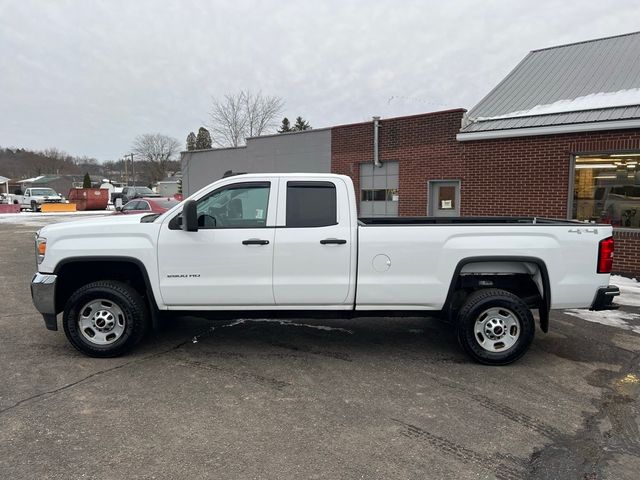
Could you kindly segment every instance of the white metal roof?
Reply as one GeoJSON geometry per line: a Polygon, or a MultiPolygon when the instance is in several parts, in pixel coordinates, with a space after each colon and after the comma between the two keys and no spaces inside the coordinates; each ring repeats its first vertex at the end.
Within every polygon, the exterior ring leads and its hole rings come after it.
{"type": "Polygon", "coordinates": [[[576,43],[532,51],[484,98],[468,113],[466,125],[461,129],[461,134],[501,130],[535,128],[582,123],[601,122],[640,119],[640,32],[576,43]]]}

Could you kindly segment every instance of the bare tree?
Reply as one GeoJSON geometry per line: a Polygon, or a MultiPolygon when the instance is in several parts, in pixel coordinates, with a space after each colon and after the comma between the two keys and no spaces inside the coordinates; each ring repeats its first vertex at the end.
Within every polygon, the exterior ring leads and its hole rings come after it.
{"type": "Polygon", "coordinates": [[[227,94],[221,99],[213,98],[210,115],[211,125],[211,130],[213,134],[213,141],[220,146],[230,146],[235,147],[244,144],[246,138],[260,135],[267,132],[276,126],[274,120],[278,117],[284,106],[283,100],[276,96],[265,96],[261,92],[255,93],[243,90],[236,94],[227,94]]]}
{"type": "Polygon", "coordinates": [[[179,150],[180,144],[177,139],[161,134],[157,133],[155,134],[144,134],[136,137],[132,146],[132,151],[137,158],[146,162],[150,169],[151,180],[154,181],[162,180],[166,175],[167,168],[170,164],[172,159],[179,150]]]}

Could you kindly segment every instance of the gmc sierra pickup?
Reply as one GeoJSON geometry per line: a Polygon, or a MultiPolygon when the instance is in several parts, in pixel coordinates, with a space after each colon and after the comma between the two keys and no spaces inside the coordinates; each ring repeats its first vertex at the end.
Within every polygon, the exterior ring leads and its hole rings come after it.
{"type": "Polygon", "coordinates": [[[612,226],[537,218],[357,218],[355,189],[349,177],[330,174],[246,174],[222,179],[197,192],[164,214],[100,218],[46,226],[37,233],[35,246],[38,268],[31,285],[32,297],[49,330],[58,330],[57,315],[61,313],[65,334],[74,347],[88,355],[104,358],[128,352],[143,336],[147,328],[168,312],[231,317],[304,316],[308,317],[439,316],[455,325],[462,349],[477,362],[495,365],[511,363],[525,353],[534,338],[535,325],[532,310],[537,310],[541,330],[547,332],[550,309],[581,308],[608,309],[619,288],[609,285],[613,254],[612,226]]]}

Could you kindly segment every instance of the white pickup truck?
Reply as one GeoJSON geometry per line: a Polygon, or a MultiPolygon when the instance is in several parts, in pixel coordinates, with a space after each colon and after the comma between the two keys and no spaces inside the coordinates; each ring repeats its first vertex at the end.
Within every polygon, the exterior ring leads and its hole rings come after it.
{"type": "Polygon", "coordinates": [[[222,179],[199,191],[162,215],[137,215],[93,219],[45,226],[35,237],[38,268],[31,285],[33,301],[50,330],[57,330],[57,315],[62,312],[63,329],[72,345],[86,354],[99,357],[117,356],[131,349],[164,312],[199,314],[206,316],[281,317],[294,315],[307,317],[440,316],[457,326],[457,336],[465,352],[478,362],[497,365],[510,363],[523,355],[533,341],[535,326],[532,309],[538,311],[541,330],[548,331],[549,309],[581,308],[608,309],[619,288],[609,285],[613,253],[612,226],[536,218],[357,218],[355,189],[349,177],[330,174],[245,174],[222,179]]]}
{"type": "Polygon", "coordinates": [[[63,203],[63,198],[56,192],[52,188],[38,187],[27,188],[23,195],[13,195],[13,204],[19,204],[21,209],[30,209],[34,212],[39,211],[43,203],[63,203]]]}

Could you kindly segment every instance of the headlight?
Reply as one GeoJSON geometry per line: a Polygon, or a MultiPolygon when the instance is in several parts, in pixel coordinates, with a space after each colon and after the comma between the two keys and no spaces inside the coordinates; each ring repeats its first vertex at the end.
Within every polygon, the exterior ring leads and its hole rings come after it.
{"type": "Polygon", "coordinates": [[[46,238],[40,237],[36,237],[35,244],[35,250],[37,262],[37,264],[41,264],[44,259],[46,252],[46,246],[47,242],[46,238]]]}

